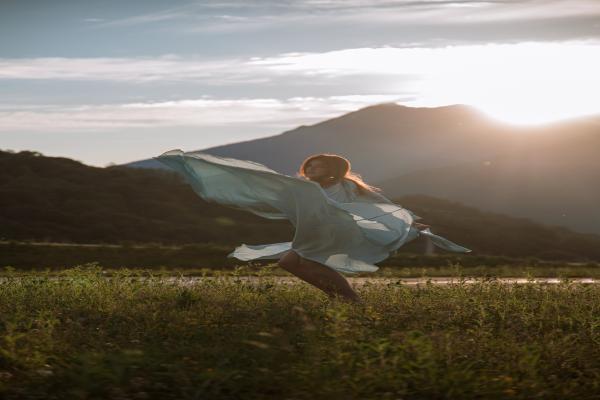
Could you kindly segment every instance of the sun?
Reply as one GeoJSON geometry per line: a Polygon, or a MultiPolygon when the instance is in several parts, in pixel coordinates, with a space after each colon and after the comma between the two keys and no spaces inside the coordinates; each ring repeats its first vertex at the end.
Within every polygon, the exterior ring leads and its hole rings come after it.
{"type": "Polygon", "coordinates": [[[423,66],[424,73],[418,86],[421,105],[469,104],[493,117],[514,124],[540,124],[592,114],[600,114],[600,62],[600,46],[580,43],[522,43],[517,45],[499,45],[465,46],[445,49],[437,58],[436,65],[423,66]]]}

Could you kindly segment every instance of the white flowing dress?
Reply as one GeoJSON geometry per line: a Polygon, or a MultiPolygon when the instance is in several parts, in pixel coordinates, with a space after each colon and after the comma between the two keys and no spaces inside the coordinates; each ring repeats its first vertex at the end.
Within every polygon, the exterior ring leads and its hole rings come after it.
{"type": "Polygon", "coordinates": [[[348,179],[323,189],[318,183],[306,179],[284,175],[256,162],[221,157],[199,152],[186,153],[181,150],[171,150],[155,158],[181,174],[199,196],[208,201],[247,211],[269,219],[288,219],[296,229],[292,242],[252,245],[243,244],[227,255],[244,261],[262,259],[278,259],[289,250],[293,250],[302,257],[318,262],[342,273],[373,272],[379,268],[373,264],[387,258],[403,245],[421,235],[429,237],[436,246],[450,251],[467,253],[471,251],[431,232],[430,229],[419,230],[412,225],[419,217],[375,192],[360,194],[356,189],[356,184],[348,179]]]}

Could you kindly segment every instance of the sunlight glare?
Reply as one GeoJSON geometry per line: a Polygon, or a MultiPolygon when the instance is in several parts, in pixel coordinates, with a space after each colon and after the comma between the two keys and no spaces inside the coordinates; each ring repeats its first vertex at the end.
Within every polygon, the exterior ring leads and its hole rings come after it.
{"type": "Polygon", "coordinates": [[[585,115],[600,113],[600,61],[600,57],[593,56],[600,54],[600,47],[580,44],[523,43],[518,45],[467,46],[448,49],[439,68],[431,68],[424,76],[419,87],[421,104],[436,105],[459,103],[475,106],[491,116],[514,124],[538,124],[585,115]]]}

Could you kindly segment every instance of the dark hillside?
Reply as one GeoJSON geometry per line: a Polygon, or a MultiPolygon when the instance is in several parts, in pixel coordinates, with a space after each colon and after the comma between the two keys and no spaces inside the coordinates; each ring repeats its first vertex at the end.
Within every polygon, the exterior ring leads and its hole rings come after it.
{"type": "Polygon", "coordinates": [[[159,242],[167,244],[208,242],[233,243],[240,239],[254,239],[260,242],[276,237],[286,238],[293,234],[291,224],[266,220],[248,213],[205,202],[194,193],[174,172],[133,169],[124,167],[95,168],[66,158],[46,157],[34,152],[24,152],[16,153],[0,152],[0,238],[19,240],[35,239],[45,241],[83,243],[159,242]]]}
{"type": "MultiPolygon", "coordinates": [[[[208,243],[231,246],[243,243],[258,244],[293,240],[293,228],[289,222],[264,219],[250,213],[203,201],[174,172],[122,167],[95,168],[65,158],[47,157],[35,152],[0,152],[0,239],[7,240],[83,243],[154,243],[183,245],[208,243]]],[[[534,257],[553,260],[600,260],[600,235],[574,233],[566,228],[546,226],[527,220],[482,211],[459,203],[428,196],[411,195],[394,198],[397,203],[412,210],[424,218],[423,222],[432,225],[432,231],[472,249],[474,255],[479,254],[518,257],[534,257]]],[[[424,252],[424,241],[418,240],[402,248],[402,252],[424,252]]]]}

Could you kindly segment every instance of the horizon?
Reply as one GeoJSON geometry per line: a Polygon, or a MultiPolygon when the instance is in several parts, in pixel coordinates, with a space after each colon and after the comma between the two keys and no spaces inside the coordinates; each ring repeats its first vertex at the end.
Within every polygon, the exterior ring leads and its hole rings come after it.
{"type": "Polygon", "coordinates": [[[29,0],[0,3],[0,34],[14,39],[0,44],[0,146],[4,149],[37,151],[46,155],[72,158],[97,167],[145,159],[173,148],[196,150],[278,135],[301,125],[310,125],[376,104],[391,103],[413,107],[440,107],[461,104],[472,106],[494,120],[519,126],[545,124],[600,114],[595,95],[600,89],[600,59],[594,55],[600,50],[600,4],[592,0],[558,1],[522,0],[513,2],[461,0],[408,2],[402,0],[378,2],[300,0],[284,4],[268,0],[215,2],[185,0],[177,6],[162,0],[120,2],[108,0],[101,6],[66,0],[40,5],[29,0]]]}

